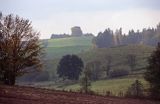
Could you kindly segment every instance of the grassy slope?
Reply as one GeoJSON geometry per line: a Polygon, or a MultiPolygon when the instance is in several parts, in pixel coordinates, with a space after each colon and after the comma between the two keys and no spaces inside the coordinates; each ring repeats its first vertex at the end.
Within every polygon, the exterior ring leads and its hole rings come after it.
{"type": "MultiPolygon", "coordinates": [[[[118,95],[118,94],[120,91],[124,93],[126,92],[128,87],[137,79],[141,81],[145,89],[146,87],[147,89],[148,83],[141,77],[126,77],[124,78],[112,79],[106,80],[102,80],[96,81],[91,83],[92,87],[91,85],[91,90],[92,90],[100,94],[105,94],[107,90],[108,91],[110,91],[113,93],[111,94],[117,95],[118,95]]],[[[75,90],[75,91],[80,89],[80,85],[79,84],[75,84],[73,85],[65,86],[64,89],[67,90],[75,90]]]]}
{"type": "MultiPolygon", "coordinates": [[[[84,63],[95,60],[99,60],[103,62],[102,59],[103,61],[104,56],[111,55],[113,59],[112,60],[112,68],[116,68],[122,65],[126,65],[126,56],[129,54],[135,54],[136,56],[137,66],[136,64],[136,69],[138,69],[139,70],[134,73],[143,71],[145,69],[141,70],[141,69],[147,65],[147,59],[150,55],[154,49],[154,47],[147,46],[143,45],[127,45],[129,46],[124,46],[108,48],[100,49],[92,49],[86,52],[79,54],[79,56],[83,59],[84,63]]],[[[146,89],[147,84],[145,80],[141,77],[136,77],[139,75],[135,75],[137,76],[131,77],[130,76],[118,79],[103,80],[95,81],[97,82],[92,82],[92,87],[91,87],[93,91],[97,91],[101,94],[102,94],[107,91],[111,91],[114,95],[116,95],[120,92],[119,91],[125,92],[130,85],[137,79],[139,79],[144,85],[146,89]]],[[[78,90],[80,88],[79,84],[76,84],[72,85],[66,85],[58,87],[60,85],[55,85],[48,87],[51,88],[55,88],[68,90],[70,89],[74,90],[78,90]]],[[[58,60],[57,58],[55,61],[54,59],[55,64],[57,64],[58,60]]]]}
{"type": "MultiPolygon", "coordinates": [[[[50,73],[48,73],[51,81],[52,79],[53,81],[53,77],[55,77],[55,76],[57,65],[58,63],[60,58],[64,55],[69,54],[78,54],[82,52],[84,52],[88,50],[92,47],[92,42],[91,42],[93,37],[89,36],[91,37],[81,36],[83,37],[73,37],[57,39],[51,39],[41,40],[41,41],[44,45],[45,52],[44,56],[45,54],[45,61],[43,61],[44,65],[44,71],[48,71],[50,73]]],[[[25,79],[30,79],[28,78],[32,76],[33,75],[28,74],[28,75],[22,77],[22,82],[25,79]]]]}
{"type": "Polygon", "coordinates": [[[59,61],[59,59],[63,56],[67,54],[78,54],[86,51],[92,48],[92,42],[91,42],[93,37],[87,37],[84,36],[80,37],[73,37],[65,38],[55,39],[51,39],[47,40],[47,44],[48,44],[46,48],[45,49],[46,55],[45,53],[46,58],[45,63],[45,70],[47,70],[49,72],[50,78],[51,79],[55,76],[57,65],[59,61]]]}
{"type": "Polygon", "coordinates": [[[97,49],[93,49],[87,52],[80,54],[80,56],[83,60],[85,63],[93,60],[98,60],[102,62],[103,64],[104,62],[103,60],[105,56],[111,56],[112,58],[112,68],[115,68],[120,66],[127,65],[127,58],[126,58],[128,54],[135,54],[136,56],[136,69],[142,68],[146,66],[147,64],[147,59],[153,51],[154,49],[154,47],[147,46],[143,45],[126,45],[128,46],[123,46],[108,48],[97,49]]]}
{"type": "MultiPolygon", "coordinates": [[[[83,53],[79,53],[79,55],[77,51],[77,53],[82,59],[84,61],[84,65],[85,64],[90,61],[96,60],[100,60],[104,65],[105,63],[103,62],[104,56],[112,56],[112,68],[117,69],[115,68],[120,67],[128,64],[126,63],[127,59],[128,58],[126,58],[128,54],[135,54],[136,56],[136,64],[137,62],[136,69],[139,71],[143,71],[138,69],[140,69],[146,67],[147,63],[147,59],[150,55],[154,49],[154,47],[147,46],[143,45],[129,45],[127,46],[122,46],[109,48],[97,49],[91,49],[91,47],[90,45],[83,53]],[[88,48],[90,47],[90,49],[88,48]]],[[[59,58],[53,59],[48,61],[49,64],[47,70],[51,72],[51,73],[55,73],[56,67],[59,61],[60,57],[59,58]]],[[[47,54],[49,57],[53,57],[51,56],[56,54],[54,53],[61,50],[55,50],[53,49],[54,52],[50,51],[49,50],[47,54]],[[48,54],[49,53],[51,54],[48,54]]],[[[74,47],[72,51],[73,52],[77,50],[79,51],[79,48],[80,46],[76,47],[74,47]]],[[[66,52],[64,53],[71,51],[69,50],[64,50],[67,48],[65,47],[66,48],[61,48],[66,52]]],[[[57,55],[55,56],[61,55],[63,52],[63,50],[61,54],[61,52],[57,53],[57,55]]]]}
{"type": "Polygon", "coordinates": [[[85,51],[90,49],[92,46],[92,42],[91,44],[92,38],[93,37],[86,37],[82,36],[84,37],[71,37],[67,38],[55,39],[49,39],[48,42],[48,46],[46,48],[46,53],[47,59],[50,59],[62,57],[63,55],[70,54],[77,54],[85,51]]]}
{"type": "MultiPolygon", "coordinates": [[[[137,64],[136,69],[142,68],[146,66],[147,64],[147,59],[150,55],[154,49],[153,47],[142,45],[133,45],[114,47],[110,48],[98,49],[92,49],[92,45],[91,42],[92,38],[90,37],[71,37],[73,38],[56,39],[52,39],[48,40],[48,46],[46,49],[47,54],[48,66],[46,69],[50,72],[51,76],[54,76],[54,73],[56,73],[56,67],[61,57],[62,56],[66,54],[70,54],[72,53],[77,54],[81,57],[85,64],[90,61],[97,60],[103,61],[104,56],[112,56],[112,68],[116,68],[122,65],[126,65],[126,57],[128,54],[132,54],[132,53],[136,55],[137,64]],[[83,49],[83,53],[82,51],[83,49]]],[[[112,91],[113,94],[118,94],[119,91],[126,91],[127,87],[137,79],[137,77],[127,77],[119,79],[104,80],[100,80],[92,83],[92,90],[97,91],[98,91],[102,94],[106,91],[112,91]]],[[[48,84],[48,82],[46,82],[45,85],[48,88],[53,88],[64,89],[68,90],[71,89],[76,90],[80,88],[80,87],[78,84],[66,86],[66,85],[59,87],[56,87],[60,85],[54,83],[49,86],[47,86],[48,84]]],[[[141,78],[138,77],[139,81],[140,79],[144,85],[144,86],[148,86],[147,85],[143,78],[139,77],[141,78]]],[[[42,85],[43,87],[43,84],[41,84],[42,85]]]]}

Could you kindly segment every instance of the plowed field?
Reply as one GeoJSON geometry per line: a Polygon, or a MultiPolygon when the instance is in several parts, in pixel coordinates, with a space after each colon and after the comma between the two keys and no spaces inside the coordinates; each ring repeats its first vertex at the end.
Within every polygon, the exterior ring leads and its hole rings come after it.
{"type": "Polygon", "coordinates": [[[8,86],[4,86],[0,85],[0,104],[160,104],[160,102],[147,100],[143,100],[126,98],[125,98],[107,97],[91,95],[89,95],[78,93],[69,92],[57,91],[41,89],[34,88],[28,87],[23,87],[13,86],[15,87],[8,86]]]}

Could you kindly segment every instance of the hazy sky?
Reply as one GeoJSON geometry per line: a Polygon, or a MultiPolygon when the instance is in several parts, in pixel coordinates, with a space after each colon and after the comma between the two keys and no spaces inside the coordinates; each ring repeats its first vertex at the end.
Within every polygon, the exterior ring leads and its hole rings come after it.
{"type": "Polygon", "coordinates": [[[4,14],[6,15],[11,13],[19,15],[21,17],[23,17],[32,21],[32,24],[36,30],[41,32],[41,38],[49,38],[52,33],[66,33],[70,34],[71,33],[70,28],[74,26],[80,26],[82,29],[84,33],[88,33],[93,32],[96,36],[98,32],[103,31],[108,27],[114,30],[121,27],[123,28],[123,32],[127,33],[129,29],[135,29],[135,30],[149,27],[155,27],[160,21],[160,0],[0,0],[0,11],[4,14]]]}

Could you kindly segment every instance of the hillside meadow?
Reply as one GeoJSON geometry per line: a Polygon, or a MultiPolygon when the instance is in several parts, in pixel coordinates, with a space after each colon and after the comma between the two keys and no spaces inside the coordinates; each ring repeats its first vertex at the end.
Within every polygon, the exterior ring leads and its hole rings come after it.
{"type": "MultiPolygon", "coordinates": [[[[100,49],[90,48],[92,47],[85,49],[87,50],[79,53],[74,53],[83,59],[84,65],[89,62],[97,60],[101,62],[103,66],[105,63],[105,57],[110,56],[112,57],[111,68],[111,69],[115,69],[120,67],[127,66],[128,68],[127,60],[127,56],[130,54],[134,54],[136,57],[136,63],[135,70],[132,71],[132,73],[137,73],[142,72],[144,71],[146,66],[147,66],[147,60],[148,58],[151,54],[155,48],[150,46],[142,45],[128,45],[124,46],[114,47],[108,48],[104,48],[100,49]]],[[[46,70],[50,72],[50,75],[52,72],[52,77],[56,76],[56,70],[59,60],[60,62],[61,57],[59,57],[54,59],[46,59],[46,63],[45,63],[47,67],[46,66],[46,70]]],[[[79,50],[80,46],[74,46],[73,50],[79,50]]],[[[68,47],[64,47],[62,48],[66,53],[66,51],[68,47]]],[[[52,55],[57,55],[51,52],[49,52],[46,54],[48,55],[52,53],[52,55]]],[[[74,52],[76,51],[71,51],[74,52]]],[[[59,52],[58,54],[60,54],[59,52]]]]}
{"type": "Polygon", "coordinates": [[[127,61],[127,55],[132,54],[136,55],[136,65],[135,70],[130,71],[130,75],[113,79],[106,79],[102,70],[102,74],[103,78],[92,82],[92,86],[91,89],[96,92],[100,94],[105,94],[107,90],[108,91],[111,91],[114,95],[118,95],[120,91],[124,93],[125,93],[127,89],[136,79],[140,80],[143,84],[145,89],[146,88],[148,87],[147,83],[143,78],[143,73],[145,70],[146,65],[147,67],[147,60],[148,58],[154,50],[155,48],[151,46],[144,45],[138,44],[130,45],[116,46],[118,47],[103,48],[97,49],[99,48],[93,48],[92,44],[91,42],[93,37],[68,37],[70,38],[55,39],[51,39],[47,40],[47,45],[45,48],[46,55],[44,63],[44,70],[48,72],[49,78],[49,80],[41,82],[32,83],[32,85],[36,87],[40,87],[50,89],[70,90],[74,90],[76,91],[80,89],[79,83],[78,82],[68,83],[68,84],[60,82],[59,83],[55,83],[56,80],[57,82],[57,77],[56,70],[58,63],[63,55],[70,54],[75,54],[82,58],[84,65],[89,62],[94,61],[100,61],[102,65],[105,64],[105,59],[103,59],[107,56],[112,56],[111,69],[116,69],[123,66],[128,66],[127,61]]]}

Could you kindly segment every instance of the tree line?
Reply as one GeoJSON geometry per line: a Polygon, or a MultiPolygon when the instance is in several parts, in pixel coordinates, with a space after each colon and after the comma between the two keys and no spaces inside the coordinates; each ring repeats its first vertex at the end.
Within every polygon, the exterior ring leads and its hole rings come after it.
{"type": "Polygon", "coordinates": [[[103,32],[99,32],[97,36],[94,38],[93,38],[92,42],[96,47],[100,48],[104,48],[116,46],[132,44],[142,44],[156,46],[157,44],[160,40],[160,23],[159,23],[156,28],[147,28],[149,29],[144,28],[141,32],[138,30],[137,31],[131,30],[127,33],[129,34],[123,34],[122,32],[122,28],[118,29],[114,32],[109,28],[107,29],[103,32]]]}

